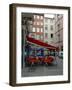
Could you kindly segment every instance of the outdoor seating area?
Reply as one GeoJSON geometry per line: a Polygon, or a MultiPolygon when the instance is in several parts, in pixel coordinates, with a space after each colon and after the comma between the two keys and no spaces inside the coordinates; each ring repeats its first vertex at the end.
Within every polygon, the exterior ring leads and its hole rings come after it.
{"type": "Polygon", "coordinates": [[[45,65],[52,64],[55,60],[57,49],[58,51],[57,47],[55,47],[49,44],[43,42],[39,40],[33,39],[35,38],[27,37],[27,44],[25,50],[26,54],[25,59],[25,66],[39,65],[45,65]]]}
{"type": "Polygon", "coordinates": [[[54,60],[54,58],[50,56],[42,57],[30,57],[32,56],[26,58],[28,66],[29,65],[34,65],[38,64],[38,65],[51,64],[54,60]]]}

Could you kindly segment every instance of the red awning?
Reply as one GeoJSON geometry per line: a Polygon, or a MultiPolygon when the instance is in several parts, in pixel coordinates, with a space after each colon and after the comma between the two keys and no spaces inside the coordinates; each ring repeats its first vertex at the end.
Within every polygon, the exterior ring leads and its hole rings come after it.
{"type": "Polygon", "coordinates": [[[37,45],[39,45],[46,48],[53,50],[56,50],[58,48],[56,47],[51,45],[43,42],[39,40],[32,38],[27,36],[27,41],[28,41],[37,45]]]}

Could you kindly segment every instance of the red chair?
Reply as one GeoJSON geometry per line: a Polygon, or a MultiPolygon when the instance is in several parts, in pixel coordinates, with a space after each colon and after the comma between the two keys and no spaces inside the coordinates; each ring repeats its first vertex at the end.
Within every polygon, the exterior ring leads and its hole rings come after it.
{"type": "Polygon", "coordinates": [[[53,61],[54,60],[53,57],[49,56],[46,56],[44,59],[44,63],[51,64],[53,61]]]}
{"type": "Polygon", "coordinates": [[[35,58],[30,56],[28,59],[28,61],[30,64],[34,64],[36,61],[36,59],[35,58]]]}

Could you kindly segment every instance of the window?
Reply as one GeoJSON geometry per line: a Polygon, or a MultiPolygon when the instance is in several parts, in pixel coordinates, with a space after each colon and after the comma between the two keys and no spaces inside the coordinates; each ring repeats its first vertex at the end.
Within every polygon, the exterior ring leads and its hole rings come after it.
{"type": "Polygon", "coordinates": [[[41,40],[43,40],[43,35],[39,35],[41,36],[41,40]]]}
{"type": "Polygon", "coordinates": [[[40,30],[41,29],[37,28],[37,32],[40,32],[40,30]]]}
{"type": "Polygon", "coordinates": [[[48,37],[48,33],[45,33],[45,38],[47,38],[48,37]]]}
{"type": "Polygon", "coordinates": [[[46,24],[45,29],[46,30],[48,30],[48,26],[46,24]]]}
{"type": "Polygon", "coordinates": [[[61,46],[61,51],[63,51],[63,46],[61,46]]]}
{"type": "Polygon", "coordinates": [[[37,35],[37,38],[35,39],[42,40],[43,40],[43,35],[37,35]]]}
{"type": "Polygon", "coordinates": [[[40,35],[35,35],[38,37],[36,39],[40,40],[40,35]]]}
{"type": "Polygon", "coordinates": [[[51,38],[53,38],[53,34],[51,34],[51,38]]]}
{"type": "Polygon", "coordinates": [[[53,19],[51,19],[50,22],[53,23],[53,19]]]}
{"type": "Polygon", "coordinates": [[[43,28],[41,28],[41,32],[43,32],[43,28]]]}
{"type": "Polygon", "coordinates": [[[43,19],[43,16],[41,16],[41,19],[43,19]]]}
{"type": "Polygon", "coordinates": [[[53,25],[51,25],[51,30],[53,30],[53,25]]]}
{"type": "Polygon", "coordinates": [[[39,16],[37,16],[37,19],[39,19],[39,16]]]}
{"type": "Polygon", "coordinates": [[[61,14],[57,14],[57,17],[61,16],[59,15],[61,14]]]}
{"type": "Polygon", "coordinates": [[[35,38],[35,35],[33,34],[30,36],[33,38],[35,38]]]}
{"type": "Polygon", "coordinates": [[[48,21],[48,19],[45,19],[46,24],[48,21]]]}
{"type": "Polygon", "coordinates": [[[35,32],[35,28],[33,28],[33,32],[35,32]]]}
{"type": "Polygon", "coordinates": [[[32,25],[33,22],[31,20],[27,22],[29,23],[27,24],[32,25]]]}
{"type": "Polygon", "coordinates": [[[41,40],[41,35],[39,35],[39,40],[41,40]]]}

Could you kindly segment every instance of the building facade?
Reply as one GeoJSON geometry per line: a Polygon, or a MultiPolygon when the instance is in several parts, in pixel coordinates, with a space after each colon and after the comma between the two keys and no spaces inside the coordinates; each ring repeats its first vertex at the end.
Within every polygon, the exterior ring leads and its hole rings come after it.
{"type": "Polygon", "coordinates": [[[24,42],[26,40],[26,36],[29,36],[33,38],[44,42],[54,46],[59,47],[59,50],[62,51],[63,49],[63,15],[61,14],[24,14],[21,16],[23,16],[22,18],[23,22],[22,24],[22,28],[24,32],[23,31],[24,35],[24,40],[25,38],[24,42]]]}
{"type": "Polygon", "coordinates": [[[43,36],[44,28],[44,15],[42,14],[34,14],[33,17],[34,21],[33,19],[32,32],[28,35],[30,35],[30,37],[43,41],[44,39],[44,34],[43,36]]]}
{"type": "Polygon", "coordinates": [[[61,14],[56,14],[55,17],[55,46],[59,47],[59,50],[62,51],[63,49],[63,15],[61,14]]]}
{"type": "Polygon", "coordinates": [[[54,17],[52,18],[48,17],[44,15],[44,42],[48,43],[49,44],[54,45],[54,41],[55,35],[54,37],[55,27],[55,21],[54,17]]]}

